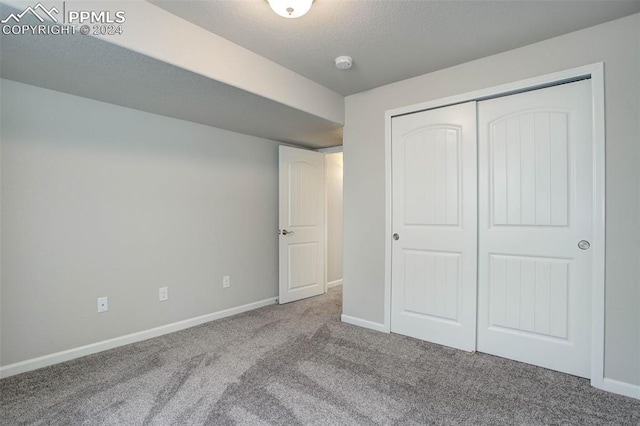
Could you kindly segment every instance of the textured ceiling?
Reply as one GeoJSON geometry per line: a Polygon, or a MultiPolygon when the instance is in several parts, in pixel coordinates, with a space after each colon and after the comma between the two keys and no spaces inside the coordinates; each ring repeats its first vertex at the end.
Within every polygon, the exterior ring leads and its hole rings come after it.
{"type": "MultiPolygon", "coordinates": [[[[342,127],[334,123],[221,83],[92,37],[79,35],[73,36],[33,36],[25,35],[0,37],[0,76],[12,80],[118,105],[261,137],[314,148],[340,145],[342,141],[342,127]]],[[[16,10],[0,4],[0,17],[16,10]]]]}
{"type": "Polygon", "coordinates": [[[543,1],[478,1],[316,0],[309,14],[297,19],[283,19],[271,11],[265,0],[150,0],[155,4],[170,12],[282,65],[341,94],[348,95],[508,50],[639,12],[640,1],[595,0],[543,1]],[[347,71],[338,71],[333,64],[334,57],[348,54],[354,58],[354,67],[347,71]]]}

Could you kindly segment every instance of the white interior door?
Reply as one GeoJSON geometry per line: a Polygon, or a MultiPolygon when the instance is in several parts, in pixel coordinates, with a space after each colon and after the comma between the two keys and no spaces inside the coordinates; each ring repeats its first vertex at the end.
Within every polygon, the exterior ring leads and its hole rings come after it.
{"type": "Polygon", "coordinates": [[[324,154],[306,150],[280,146],[279,151],[279,303],[285,303],[324,293],[325,285],[325,222],[324,193],[325,189],[324,178],[324,154]]]}
{"type": "Polygon", "coordinates": [[[475,349],[476,313],[477,215],[477,178],[475,102],[461,104],[392,118],[392,151],[393,231],[399,238],[392,243],[392,276],[391,331],[429,341],[471,351],[475,349]]]}
{"type": "Polygon", "coordinates": [[[591,255],[587,241],[591,240],[593,183],[590,81],[581,81],[495,99],[478,103],[479,146],[479,287],[478,350],[484,352],[585,377],[590,375],[591,278],[590,271],[591,255]]]}

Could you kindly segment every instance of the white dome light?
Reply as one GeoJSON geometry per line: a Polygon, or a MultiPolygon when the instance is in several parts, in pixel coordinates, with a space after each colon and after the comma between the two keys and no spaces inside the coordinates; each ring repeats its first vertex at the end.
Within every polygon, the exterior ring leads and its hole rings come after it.
{"type": "Polygon", "coordinates": [[[310,10],[313,0],[268,0],[270,7],[279,15],[286,18],[296,18],[304,15],[310,10]]]}

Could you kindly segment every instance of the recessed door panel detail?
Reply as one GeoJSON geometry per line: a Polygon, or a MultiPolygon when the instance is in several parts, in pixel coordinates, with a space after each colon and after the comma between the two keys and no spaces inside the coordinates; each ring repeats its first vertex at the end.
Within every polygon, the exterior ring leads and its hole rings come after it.
{"type": "Polygon", "coordinates": [[[405,216],[404,220],[406,225],[458,225],[460,214],[460,127],[429,126],[411,132],[403,137],[403,155],[405,216]]]}
{"type": "Polygon", "coordinates": [[[458,317],[458,304],[460,280],[460,253],[443,253],[413,250],[404,250],[404,273],[406,284],[404,291],[404,310],[410,312],[457,321],[458,317]]]}
{"type": "Polygon", "coordinates": [[[304,226],[316,226],[318,219],[318,198],[316,195],[318,184],[318,171],[314,165],[303,161],[289,163],[289,191],[290,195],[289,214],[289,227],[304,226]]]}
{"type": "Polygon", "coordinates": [[[301,289],[318,284],[318,243],[305,243],[303,244],[290,244],[288,248],[289,258],[289,289],[301,289]]]}
{"type": "Polygon", "coordinates": [[[490,255],[490,299],[489,303],[490,315],[490,325],[553,337],[566,339],[568,330],[568,318],[569,260],[497,255],[490,255]]]}
{"type": "Polygon", "coordinates": [[[571,160],[568,133],[568,113],[561,111],[550,111],[539,110],[517,113],[501,118],[489,124],[489,151],[491,190],[491,218],[493,226],[567,226],[569,222],[571,160]]]}

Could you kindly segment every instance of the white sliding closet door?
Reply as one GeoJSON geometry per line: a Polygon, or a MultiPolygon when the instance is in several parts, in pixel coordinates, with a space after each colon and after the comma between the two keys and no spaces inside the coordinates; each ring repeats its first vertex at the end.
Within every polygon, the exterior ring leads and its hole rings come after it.
{"type": "Polygon", "coordinates": [[[476,311],[477,209],[476,111],[474,102],[457,105],[392,118],[393,230],[395,234],[392,249],[392,278],[391,331],[429,341],[470,351],[475,350],[476,311]]]}
{"type": "Polygon", "coordinates": [[[591,97],[590,82],[586,80],[484,101],[478,103],[479,154],[479,236],[478,351],[484,352],[585,377],[590,375],[591,275],[591,252],[588,247],[592,231],[593,168],[591,122],[591,97]]]}

